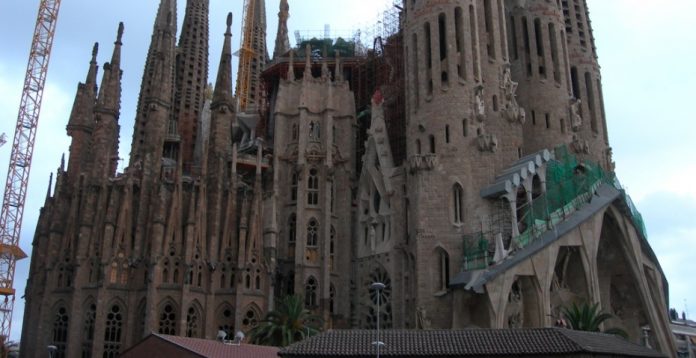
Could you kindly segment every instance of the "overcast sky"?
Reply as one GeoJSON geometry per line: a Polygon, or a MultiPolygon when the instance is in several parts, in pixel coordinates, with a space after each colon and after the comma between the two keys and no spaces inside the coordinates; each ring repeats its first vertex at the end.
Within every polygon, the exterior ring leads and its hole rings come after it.
{"type": "MultiPolygon", "coordinates": [[[[651,243],[669,280],[671,306],[682,312],[690,304],[692,315],[696,316],[696,209],[696,186],[690,180],[696,178],[696,92],[696,72],[692,63],[696,58],[696,22],[692,19],[696,10],[696,0],[588,0],[602,72],[610,140],[617,165],[617,174],[644,215],[651,243]]],[[[122,66],[124,70],[121,120],[121,158],[128,158],[136,101],[158,0],[65,0],[62,4],[43,103],[22,230],[21,246],[29,254],[38,213],[44,201],[49,175],[59,166],[61,154],[68,152],[69,142],[65,129],[78,81],[84,81],[93,42],[100,42],[99,64],[109,60],[119,20],[125,22],[125,28],[122,66]]],[[[26,66],[39,0],[0,1],[0,132],[12,139],[26,66]]],[[[393,0],[289,0],[291,15],[289,22],[292,44],[295,32],[323,34],[325,24],[330,24],[332,34],[348,35],[359,29],[367,29],[377,22],[376,14],[393,0]]],[[[210,79],[215,78],[224,31],[227,12],[234,12],[233,47],[239,47],[242,0],[211,0],[210,31],[210,79]]],[[[17,294],[11,339],[20,339],[23,314],[23,297],[29,263],[27,259],[18,263],[15,279],[17,294]]],[[[268,38],[271,54],[277,27],[278,0],[267,0],[268,38]]],[[[0,148],[0,178],[4,187],[10,151],[9,143],[0,148]]],[[[184,0],[179,0],[179,23],[183,20],[184,0]]]]}

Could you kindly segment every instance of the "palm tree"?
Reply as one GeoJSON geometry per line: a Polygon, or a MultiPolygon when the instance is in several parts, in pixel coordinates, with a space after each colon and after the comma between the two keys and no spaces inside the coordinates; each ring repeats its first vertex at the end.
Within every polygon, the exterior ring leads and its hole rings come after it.
{"type": "MultiPolygon", "coordinates": [[[[592,304],[584,303],[579,306],[575,302],[570,308],[565,307],[561,310],[571,328],[575,330],[583,331],[600,332],[600,325],[606,321],[613,318],[614,316],[608,313],[602,312],[599,308],[599,303],[592,304]]],[[[610,328],[603,331],[603,333],[618,335],[624,338],[628,338],[627,332],[619,328],[610,328]]]]}
{"type": "Polygon", "coordinates": [[[301,296],[291,295],[280,299],[277,303],[276,309],[267,313],[267,314],[257,327],[253,328],[250,332],[250,343],[271,346],[284,347],[314,335],[320,332],[322,323],[322,319],[312,313],[304,307],[304,301],[301,296]]]}

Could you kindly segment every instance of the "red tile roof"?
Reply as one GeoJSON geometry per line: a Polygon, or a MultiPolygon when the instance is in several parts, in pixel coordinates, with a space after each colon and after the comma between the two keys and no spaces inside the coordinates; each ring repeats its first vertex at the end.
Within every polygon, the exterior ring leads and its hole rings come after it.
{"type": "Polygon", "coordinates": [[[210,358],[277,358],[277,353],[279,349],[275,347],[260,346],[247,344],[236,345],[223,343],[219,341],[158,334],[152,334],[152,335],[176,345],[182,348],[205,357],[210,358]]]}
{"type": "MultiPolygon", "coordinates": [[[[459,330],[385,330],[380,332],[380,340],[385,344],[381,349],[381,357],[431,357],[500,356],[524,356],[531,357],[541,355],[594,354],[621,357],[664,357],[663,354],[627,341],[619,337],[600,333],[584,332],[553,328],[539,329],[493,329],[459,330]]],[[[286,358],[299,357],[373,357],[377,351],[373,343],[377,340],[375,330],[332,330],[289,346],[281,350],[279,355],[286,358]]]]}

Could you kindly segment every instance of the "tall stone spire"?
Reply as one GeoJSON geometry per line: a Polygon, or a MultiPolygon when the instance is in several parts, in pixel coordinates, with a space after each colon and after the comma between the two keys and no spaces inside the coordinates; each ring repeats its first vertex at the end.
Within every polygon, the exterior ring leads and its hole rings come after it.
{"type": "Polygon", "coordinates": [[[215,110],[221,105],[232,105],[231,101],[233,97],[231,92],[232,88],[231,82],[232,78],[231,57],[232,57],[231,44],[231,40],[232,36],[231,29],[233,18],[232,13],[229,13],[227,17],[227,28],[218,70],[211,108],[215,110]]]}
{"type": "Polygon", "coordinates": [[[176,0],[161,0],[154,25],[141,85],[134,128],[130,159],[130,166],[144,159],[146,154],[161,155],[162,149],[162,144],[170,116],[173,96],[174,64],[176,52],[175,44],[177,27],[176,13],[176,0]],[[158,123],[149,123],[154,121],[158,123]]]}
{"type": "Polygon", "coordinates": [[[231,12],[227,17],[227,28],[218,70],[216,83],[211,106],[212,116],[210,135],[211,156],[224,153],[231,142],[231,125],[234,120],[234,99],[231,93],[232,72],[231,63],[232,56],[231,45],[231,40],[232,36],[231,29],[233,17],[231,12]]]}
{"type": "Polygon", "coordinates": [[[92,51],[92,55],[88,72],[85,83],[79,83],[68,124],[66,128],[68,135],[72,137],[69,157],[68,162],[68,177],[73,178],[77,177],[81,170],[81,166],[85,156],[88,151],[90,137],[94,128],[94,121],[93,112],[96,100],[96,95],[97,91],[96,80],[98,68],[96,59],[98,51],[98,44],[95,43],[92,51]]]}
{"type": "Polygon", "coordinates": [[[124,28],[123,23],[119,23],[117,38],[115,42],[111,62],[103,65],[104,72],[95,110],[96,127],[92,139],[93,143],[92,154],[93,162],[92,167],[93,177],[98,180],[107,178],[115,175],[118,162],[119,130],[118,120],[120,115],[121,87],[121,81],[122,71],[120,67],[122,39],[124,28]]]}
{"type": "Polygon", "coordinates": [[[180,138],[168,137],[165,146],[174,147],[170,149],[165,148],[165,153],[169,152],[173,153],[180,152],[180,157],[184,165],[184,170],[192,166],[194,158],[194,150],[205,99],[205,90],[208,78],[209,7],[209,0],[187,0],[186,9],[181,35],[179,41],[176,68],[176,80],[175,99],[173,116],[174,128],[177,128],[180,138]]]}
{"type": "Polygon", "coordinates": [[[249,109],[249,113],[258,104],[261,82],[260,80],[261,74],[268,60],[268,56],[266,44],[266,25],[265,0],[245,0],[245,4],[242,31],[242,43],[240,51],[240,59],[235,93],[238,103],[238,110],[243,112],[249,109]]]}
{"type": "Polygon", "coordinates": [[[287,53],[290,49],[290,47],[287,22],[289,17],[289,6],[287,0],[281,0],[279,9],[278,18],[278,28],[276,37],[276,41],[273,56],[274,60],[275,59],[287,53]]]}

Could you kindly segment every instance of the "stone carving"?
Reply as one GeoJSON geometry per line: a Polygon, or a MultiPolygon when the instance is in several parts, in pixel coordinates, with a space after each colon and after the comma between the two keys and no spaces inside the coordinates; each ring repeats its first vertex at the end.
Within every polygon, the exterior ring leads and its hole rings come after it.
{"type": "Polygon", "coordinates": [[[428,318],[427,317],[427,313],[425,308],[421,306],[420,305],[417,309],[417,328],[427,330],[432,328],[432,324],[430,319],[428,318]]]}
{"type": "Polygon", "coordinates": [[[577,134],[573,134],[573,140],[571,144],[572,149],[577,153],[580,154],[588,154],[590,153],[589,142],[586,140],[584,140],[577,136],[577,134]]]}
{"type": "Polygon", "coordinates": [[[484,89],[482,84],[480,84],[475,87],[475,116],[478,121],[481,122],[485,119],[485,110],[484,93],[484,89]]]}
{"type": "Polygon", "coordinates": [[[494,153],[496,150],[498,145],[498,141],[496,136],[492,134],[485,133],[481,128],[478,135],[478,144],[480,152],[489,152],[494,153]]]}
{"type": "Polygon", "coordinates": [[[424,155],[415,155],[409,158],[409,169],[412,174],[422,170],[432,170],[436,167],[437,163],[437,156],[433,154],[426,154],[424,155]]]}
{"type": "Polygon", "coordinates": [[[607,167],[609,170],[613,172],[615,169],[615,163],[613,160],[613,149],[610,147],[608,147],[605,152],[607,167]]]}
{"type": "Polygon", "coordinates": [[[520,107],[516,100],[516,91],[519,83],[514,82],[511,77],[511,73],[509,67],[506,67],[503,72],[503,79],[501,87],[503,94],[503,99],[504,103],[502,109],[503,115],[510,123],[518,122],[523,125],[526,119],[526,114],[524,109],[520,107]]]}
{"type": "Polygon", "coordinates": [[[583,120],[580,112],[581,100],[574,97],[572,97],[570,101],[571,117],[571,124],[572,130],[577,132],[580,128],[582,124],[583,120]]]}

